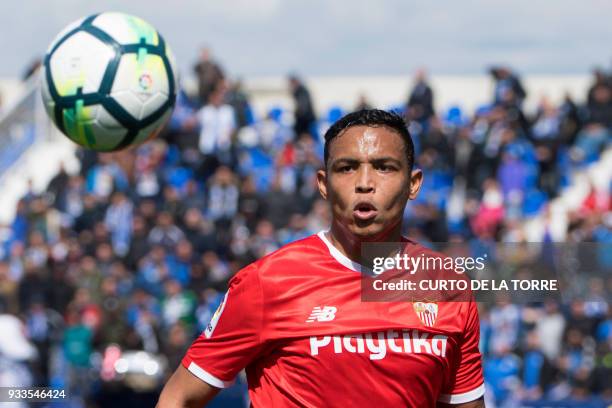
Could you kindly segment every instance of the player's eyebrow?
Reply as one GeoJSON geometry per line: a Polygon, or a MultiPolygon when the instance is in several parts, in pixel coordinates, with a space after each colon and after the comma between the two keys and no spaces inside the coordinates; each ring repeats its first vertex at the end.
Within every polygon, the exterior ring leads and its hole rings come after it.
{"type": "Polygon", "coordinates": [[[375,164],[379,164],[391,162],[397,166],[401,166],[401,161],[393,157],[385,156],[387,157],[377,157],[370,160],[371,163],[375,164]]]}
{"type": "Polygon", "coordinates": [[[355,158],[349,157],[341,157],[334,159],[331,163],[331,165],[334,166],[340,164],[345,164],[354,165],[359,164],[359,160],[355,158]]]}
{"type": "MultiPolygon", "coordinates": [[[[397,166],[401,166],[401,161],[396,158],[389,156],[385,156],[381,157],[375,157],[370,159],[369,162],[373,164],[379,164],[391,162],[397,166]]],[[[360,163],[360,160],[352,157],[339,157],[341,158],[334,159],[331,163],[332,167],[333,166],[340,164],[352,165],[356,165],[360,163]]]]}

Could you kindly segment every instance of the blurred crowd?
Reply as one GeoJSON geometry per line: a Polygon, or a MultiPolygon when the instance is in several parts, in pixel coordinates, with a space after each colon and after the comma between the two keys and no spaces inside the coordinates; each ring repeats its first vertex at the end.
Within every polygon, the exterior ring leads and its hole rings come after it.
{"type": "MultiPolygon", "coordinates": [[[[190,343],[205,327],[223,295],[228,280],[238,269],[287,243],[328,228],[330,211],[318,195],[314,177],[323,160],[322,133],[344,112],[339,106],[318,117],[306,82],[293,73],[287,83],[295,104],[293,111],[274,107],[263,117],[256,117],[240,81],[232,81],[206,49],[193,69],[199,84],[196,95],[181,90],[173,117],[161,136],[131,151],[102,154],[79,149],[80,173],[70,175],[62,168],[41,194],[30,189],[20,200],[14,222],[2,231],[0,251],[0,312],[17,316],[25,326],[25,336],[35,348],[26,367],[31,373],[31,384],[63,386],[93,402],[121,375],[104,371],[116,350],[141,350],[164,359],[155,390],[176,367],[190,343]]],[[[612,127],[612,88],[609,74],[597,70],[584,104],[579,105],[569,96],[558,106],[543,98],[536,113],[522,110],[526,93],[517,74],[502,66],[490,71],[496,85],[490,102],[469,116],[458,106],[441,113],[434,108],[434,94],[424,71],[419,71],[404,103],[392,108],[403,112],[416,145],[416,165],[424,171],[425,182],[420,196],[405,211],[405,234],[422,242],[466,242],[481,246],[493,242],[526,242],[522,226],[524,220],[546,211],[548,203],[570,183],[572,172],[597,161],[610,142],[612,127]]],[[[519,306],[502,299],[481,309],[485,377],[495,403],[501,407],[517,400],[612,398],[612,312],[605,297],[566,304],[554,301],[519,306]]],[[[603,192],[594,189],[579,210],[570,214],[565,241],[612,244],[610,188],[603,192]]],[[[0,339],[0,367],[10,359],[8,342],[0,339]]],[[[366,95],[353,108],[371,107],[366,95]]],[[[552,240],[546,227],[539,241],[552,240]]]]}

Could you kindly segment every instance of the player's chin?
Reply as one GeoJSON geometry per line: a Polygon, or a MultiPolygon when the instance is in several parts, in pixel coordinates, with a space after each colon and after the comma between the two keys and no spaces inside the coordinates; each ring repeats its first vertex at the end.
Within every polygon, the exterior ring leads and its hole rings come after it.
{"type": "Polygon", "coordinates": [[[385,230],[384,225],[379,222],[375,219],[363,220],[355,218],[351,227],[351,232],[362,240],[369,240],[373,239],[377,237],[385,230]]]}

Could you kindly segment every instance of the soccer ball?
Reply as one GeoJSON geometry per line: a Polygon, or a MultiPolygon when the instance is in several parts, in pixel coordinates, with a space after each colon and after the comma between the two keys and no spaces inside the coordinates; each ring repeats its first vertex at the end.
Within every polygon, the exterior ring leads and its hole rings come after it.
{"type": "Polygon", "coordinates": [[[45,107],[52,120],[66,136],[81,146],[98,151],[114,151],[139,144],[157,134],[171,114],[176,98],[177,85],[175,63],[170,49],[156,29],[140,18],[116,12],[107,12],[89,16],[69,25],[54,39],[45,56],[41,90],[45,107]]]}

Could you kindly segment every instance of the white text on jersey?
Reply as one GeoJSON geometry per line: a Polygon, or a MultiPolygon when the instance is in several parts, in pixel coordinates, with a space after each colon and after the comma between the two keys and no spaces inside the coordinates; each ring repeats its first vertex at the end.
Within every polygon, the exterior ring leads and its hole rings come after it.
{"type": "Polygon", "coordinates": [[[366,347],[370,360],[379,360],[384,358],[389,350],[396,353],[422,353],[435,355],[445,357],[448,337],[443,335],[434,335],[416,330],[410,331],[406,329],[401,331],[397,330],[390,330],[376,333],[339,335],[318,337],[314,336],[310,336],[310,343],[311,355],[318,355],[320,349],[328,345],[333,341],[333,346],[335,354],[339,354],[344,352],[366,354],[366,347]]]}

